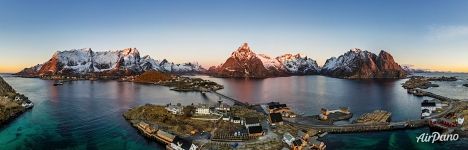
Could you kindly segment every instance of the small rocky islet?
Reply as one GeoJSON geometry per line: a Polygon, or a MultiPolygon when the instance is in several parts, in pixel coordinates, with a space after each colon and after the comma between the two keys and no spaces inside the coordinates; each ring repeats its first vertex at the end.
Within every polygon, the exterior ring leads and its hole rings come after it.
{"type": "Polygon", "coordinates": [[[427,89],[431,87],[438,87],[440,86],[431,82],[432,81],[455,81],[459,80],[455,77],[444,77],[446,76],[438,77],[432,77],[416,76],[412,76],[411,78],[404,83],[403,84],[402,86],[406,89],[413,89],[418,88],[423,89],[427,89]]]}

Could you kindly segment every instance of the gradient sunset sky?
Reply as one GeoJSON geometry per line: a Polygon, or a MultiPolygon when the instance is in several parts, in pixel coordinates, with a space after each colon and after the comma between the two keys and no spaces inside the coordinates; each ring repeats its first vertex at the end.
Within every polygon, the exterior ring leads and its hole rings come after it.
{"type": "Polygon", "coordinates": [[[97,1],[71,0],[46,0],[42,1],[32,0],[0,0],[0,72],[17,72],[23,68],[47,61],[56,50],[91,48],[96,51],[113,50],[134,47],[138,48],[143,56],[147,54],[157,59],[165,58],[176,63],[197,61],[206,68],[224,62],[231,53],[244,42],[248,42],[254,52],[267,54],[274,57],[287,53],[300,53],[317,60],[320,66],[330,57],[340,55],[352,48],[359,48],[378,53],[381,48],[391,53],[399,64],[410,64],[416,67],[442,71],[468,72],[468,1],[458,0],[417,0],[413,1],[401,0],[384,1],[370,0],[337,1],[331,0],[316,1],[296,0],[292,1],[280,0],[259,1],[249,0],[234,0],[228,1],[218,0],[168,1],[138,0],[134,1],[102,0],[97,1]]]}

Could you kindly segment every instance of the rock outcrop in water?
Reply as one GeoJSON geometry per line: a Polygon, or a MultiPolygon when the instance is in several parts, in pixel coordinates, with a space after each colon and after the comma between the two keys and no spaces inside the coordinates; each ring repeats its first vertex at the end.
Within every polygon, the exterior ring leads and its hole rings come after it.
{"type": "Polygon", "coordinates": [[[192,73],[196,73],[204,71],[202,67],[196,63],[173,64],[165,59],[161,61],[153,59],[149,56],[140,57],[139,51],[135,48],[130,48],[114,51],[95,52],[89,48],[85,49],[78,49],[62,51],[59,51],[54,54],[51,59],[44,63],[28,68],[27,68],[16,74],[26,77],[31,77],[47,75],[67,75],[80,76],[93,74],[115,76],[122,76],[139,74],[149,70],[180,74],[192,73]]]}
{"type": "Polygon", "coordinates": [[[363,51],[355,48],[342,55],[337,58],[333,57],[327,60],[321,71],[322,74],[324,75],[341,78],[350,78],[354,79],[367,78],[402,78],[406,77],[407,73],[395,62],[393,58],[388,52],[382,51],[377,55],[367,51],[363,51]]]}
{"type": "Polygon", "coordinates": [[[208,73],[213,76],[220,77],[248,78],[262,78],[283,76],[298,75],[303,75],[318,74],[320,70],[315,60],[313,60],[307,57],[304,57],[299,54],[294,55],[290,54],[286,54],[275,58],[270,57],[264,54],[257,54],[252,51],[247,43],[245,43],[230,55],[231,56],[222,64],[218,66],[214,66],[209,68],[208,73]]]}

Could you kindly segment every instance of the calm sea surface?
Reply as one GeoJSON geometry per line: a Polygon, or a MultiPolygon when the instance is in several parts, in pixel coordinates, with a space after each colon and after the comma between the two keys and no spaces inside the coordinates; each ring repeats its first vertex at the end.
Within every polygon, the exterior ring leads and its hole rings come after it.
{"type": "MultiPolygon", "coordinates": [[[[8,124],[0,128],[0,149],[161,149],[165,148],[161,145],[147,140],[138,134],[124,119],[121,114],[129,108],[148,103],[160,104],[179,103],[186,105],[194,103],[215,103],[220,99],[217,95],[208,94],[204,96],[196,92],[181,93],[170,90],[166,87],[125,82],[109,81],[79,81],[67,82],[62,86],[52,86],[53,81],[27,78],[21,78],[5,75],[1,76],[18,91],[26,95],[35,103],[35,107],[8,124]]],[[[318,76],[303,76],[272,78],[259,80],[225,79],[199,76],[222,84],[226,88],[218,92],[249,103],[264,103],[272,101],[277,101],[288,104],[297,112],[309,115],[317,114],[321,108],[336,109],[343,106],[349,107],[355,116],[378,109],[392,111],[392,120],[396,121],[420,118],[420,102],[424,99],[408,95],[401,85],[405,80],[347,80],[318,76]]],[[[323,138],[329,149],[438,149],[443,148],[464,149],[468,147],[466,140],[435,144],[426,144],[416,143],[416,137],[422,133],[429,132],[428,129],[418,129],[387,132],[350,134],[330,134],[323,138]]],[[[453,82],[440,82],[441,87],[429,89],[430,91],[447,96],[462,99],[468,99],[468,88],[460,86],[468,81],[467,74],[455,74],[464,80],[453,82]]],[[[425,74],[437,76],[452,74],[425,74]]]]}

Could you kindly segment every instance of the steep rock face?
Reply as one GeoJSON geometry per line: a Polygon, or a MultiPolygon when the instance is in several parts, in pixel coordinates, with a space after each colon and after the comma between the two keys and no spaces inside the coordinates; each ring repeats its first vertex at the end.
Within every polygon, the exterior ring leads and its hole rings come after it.
{"type": "Polygon", "coordinates": [[[384,51],[381,51],[378,56],[372,53],[367,51],[363,51],[355,48],[342,55],[337,58],[333,57],[327,60],[321,71],[322,74],[334,77],[345,78],[403,78],[406,76],[406,72],[394,61],[392,56],[388,53],[384,51]]]}
{"type": "Polygon", "coordinates": [[[53,55],[51,59],[44,63],[28,68],[26,68],[17,74],[24,76],[53,75],[86,75],[91,74],[118,75],[129,75],[138,74],[150,70],[172,73],[195,73],[203,71],[202,67],[196,63],[190,63],[178,64],[170,63],[166,60],[160,61],[153,59],[149,56],[140,57],[139,51],[135,48],[129,48],[121,50],[109,51],[95,52],[88,48],[86,49],[78,49],[63,51],[58,51],[53,55]]]}
{"type": "Polygon", "coordinates": [[[208,71],[211,75],[221,77],[249,78],[261,78],[282,76],[297,75],[315,74],[319,73],[319,68],[316,62],[310,58],[304,57],[298,54],[296,55],[287,54],[274,58],[272,58],[264,54],[257,54],[251,51],[251,50],[247,43],[244,44],[231,54],[231,55],[226,61],[226,62],[218,66],[210,67],[209,71],[208,71]]]}

